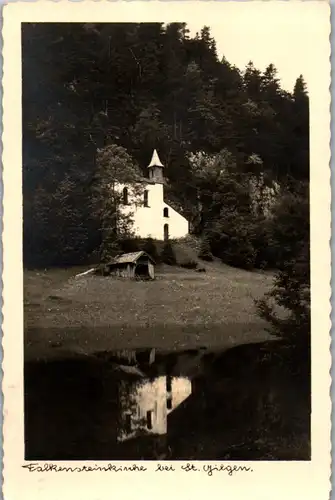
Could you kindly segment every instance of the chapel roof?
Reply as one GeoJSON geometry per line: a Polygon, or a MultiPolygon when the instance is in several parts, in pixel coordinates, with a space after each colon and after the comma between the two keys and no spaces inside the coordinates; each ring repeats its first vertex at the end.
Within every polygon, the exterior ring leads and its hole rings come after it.
{"type": "Polygon", "coordinates": [[[160,160],[156,149],[154,149],[151,161],[149,165],[148,164],[148,168],[154,167],[155,166],[164,167],[160,160]]]}

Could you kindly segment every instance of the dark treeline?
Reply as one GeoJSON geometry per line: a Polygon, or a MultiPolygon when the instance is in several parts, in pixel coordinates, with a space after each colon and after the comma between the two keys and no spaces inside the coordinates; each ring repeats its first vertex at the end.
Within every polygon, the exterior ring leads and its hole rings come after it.
{"type": "MultiPolygon", "coordinates": [[[[272,226],[262,210],[251,208],[250,181],[261,181],[261,187],[281,186],[280,200],[287,195],[293,204],[307,199],[309,172],[309,107],[306,86],[302,76],[298,77],[292,94],[283,90],[275,67],[271,63],[262,73],[250,62],[242,72],[217,54],[216,43],[206,26],[194,37],[190,36],[185,23],[174,23],[167,26],[157,23],[135,24],[41,24],[23,24],[22,35],[23,59],[23,178],[24,200],[24,261],[27,266],[69,265],[88,262],[100,255],[106,219],[96,205],[96,194],[106,192],[106,163],[109,153],[118,169],[144,173],[154,148],[158,149],[168,181],[167,199],[190,220],[192,231],[202,237],[209,250],[229,263],[246,267],[280,267],[283,257],[283,241],[273,235],[272,226]],[[101,156],[105,165],[101,169],[101,156]]],[[[285,241],[289,247],[295,236],[291,230],[285,241]]]]}

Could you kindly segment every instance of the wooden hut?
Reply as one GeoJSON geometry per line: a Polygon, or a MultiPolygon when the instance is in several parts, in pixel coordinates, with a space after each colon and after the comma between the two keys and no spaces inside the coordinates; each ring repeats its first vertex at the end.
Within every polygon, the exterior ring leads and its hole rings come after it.
{"type": "Polygon", "coordinates": [[[116,256],[111,262],[107,264],[107,272],[112,275],[129,279],[146,280],[153,280],[155,277],[155,262],[145,251],[140,251],[138,252],[128,253],[116,256]]]}

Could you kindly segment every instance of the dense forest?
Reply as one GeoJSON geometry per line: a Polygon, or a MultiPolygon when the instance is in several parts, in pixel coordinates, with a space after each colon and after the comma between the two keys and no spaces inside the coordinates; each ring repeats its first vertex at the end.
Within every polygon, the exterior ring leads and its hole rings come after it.
{"type": "Polygon", "coordinates": [[[188,218],[193,233],[202,238],[206,249],[230,264],[246,267],[265,267],[278,268],[285,259],[285,244],[291,249],[296,237],[304,238],[308,247],[309,120],[308,92],[302,75],[298,77],[292,93],[282,89],[276,68],[270,63],[263,73],[251,63],[242,71],[219,56],[208,26],[191,38],[185,23],[105,24],[58,23],[23,24],[22,30],[24,243],[24,261],[27,266],[69,265],[94,261],[101,255],[101,247],[106,245],[104,227],[110,226],[116,199],[110,207],[105,193],[112,174],[133,176],[145,171],[154,148],[158,149],[168,181],[166,196],[169,202],[188,218]],[[250,198],[250,179],[264,186],[280,186],[280,203],[270,218],[262,210],[255,210],[250,198]],[[289,211],[307,205],[302,225],[296,214],[298,236],[291,229],[278,239],[273,230],[276,217],[286,221],[289,211]]]}

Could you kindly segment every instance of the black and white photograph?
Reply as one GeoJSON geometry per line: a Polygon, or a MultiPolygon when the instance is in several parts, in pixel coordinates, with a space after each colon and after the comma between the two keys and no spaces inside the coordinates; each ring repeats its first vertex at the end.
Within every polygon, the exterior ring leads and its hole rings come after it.
{"type": "Polygon", "coordinates": [[[237,500],[249,496],[258,500],[329,499],[331,443],[331,335],[330,42],[330,9],[324,1],[214,2],[106,2],[41,2],[17,2],[4,7],[3,41],[2,226],[3,270],[2,338],[4,497],[13,500],[105,500],[115,494],[125,500],[154,496],[166,500],[174,488],[176,498],[221,497],[237,500]]]}
{"type": "Polygon", "coordinates": [[[266,47],[267,65],[259,67],[252,39],[243,68],[227,56],[219,27],[185,22],[22,23],[22,131],[24,310],[24,424],[26,460],[262,460],[305,461],[311,459],[310,288],[309,169],[309,87],[298,61],[277,67],[266,47]]]}
{"type": "Polygon", "coordinates": [[[224,494],[223,481],[231,481],[228,498],[241,499],[249,489],[255,498],[320,498],[327,485],[330,450],[330,353],[330,209],[329,20],[321,2],[271,2],[206,2],[185,2],[185,7],[155,2],[143,9],[140,2],[41,2],[28,12],[27,6],[10,5],[4,22],[4,167],[3,278],[4,290],[4,447],[7,496],[26,499],[109,498],[111,489],[125,500],[146,494],[170,494],[184,462],[187,466],[179,496],[224,494]],[[114,476],[84,471],[90,462],[97,472],[100,465],[166,470],[158,481],[139,473],[114,476]],[[202,481],[197,471],[226,471],[225,467],[247,469],[244,480],[217,472],[217,493],[210,473],[202,481]],[[271,475],[271,465],[277,465],[281,473],[271,475]],[[67,464],[58,474],[53,473],[58,464],[67,464]]]}

